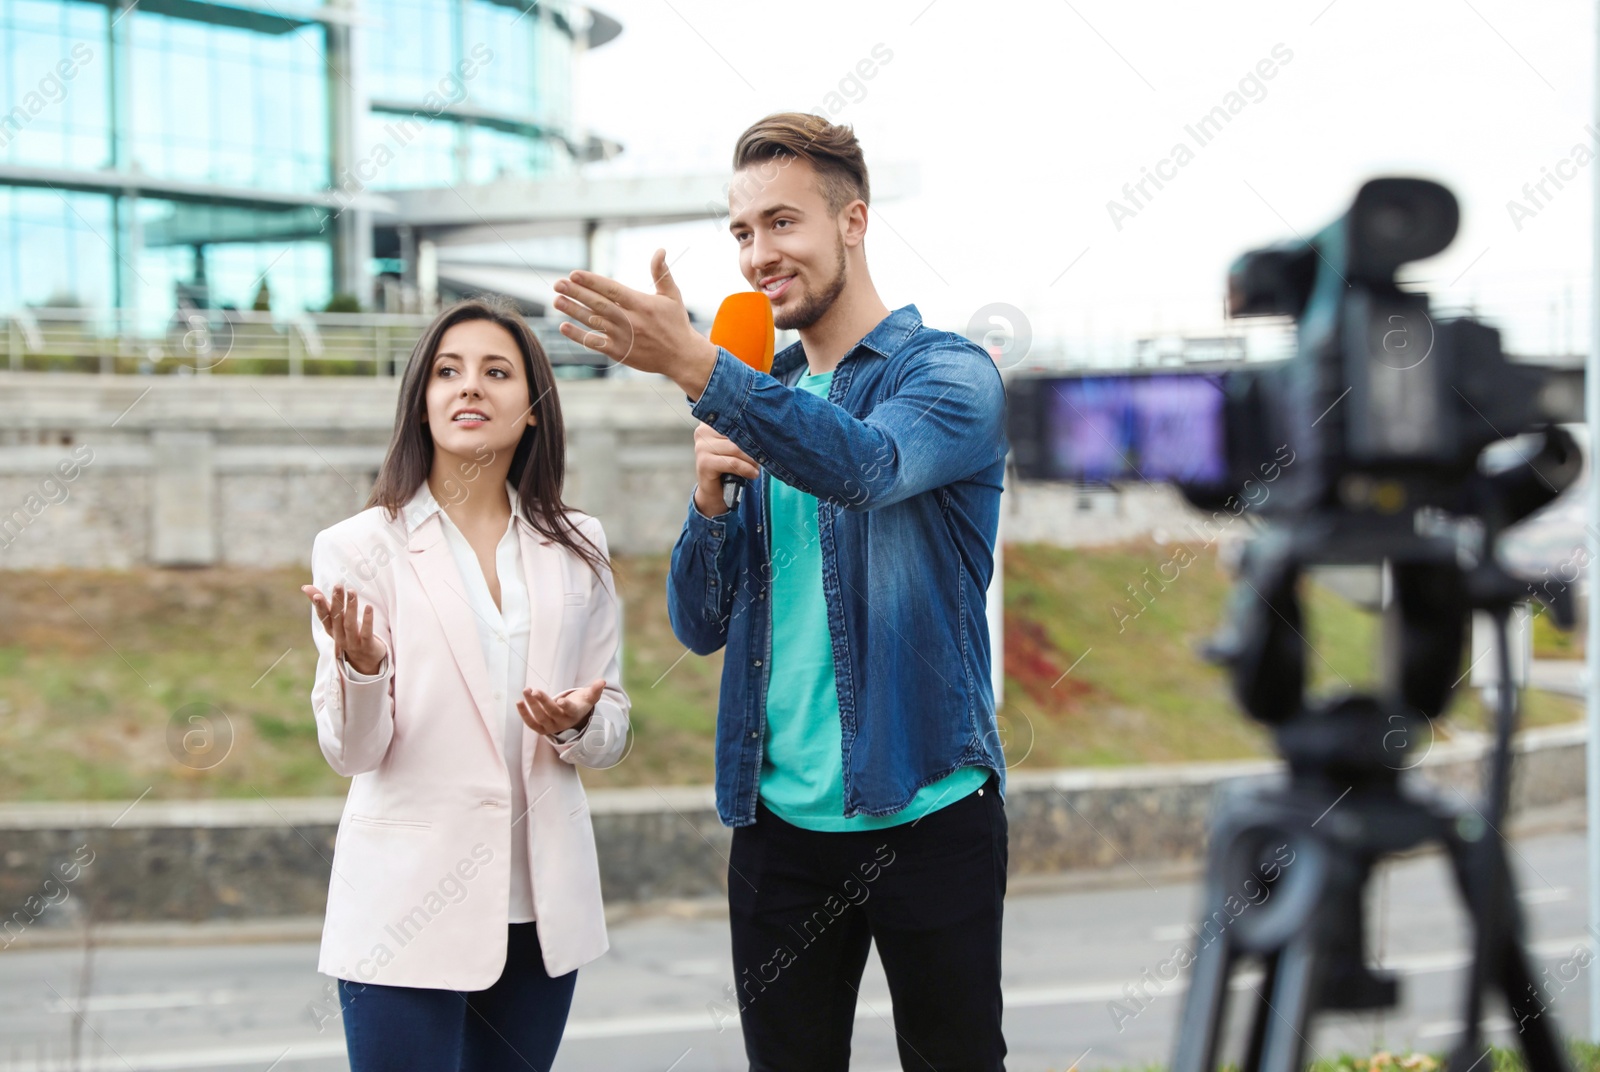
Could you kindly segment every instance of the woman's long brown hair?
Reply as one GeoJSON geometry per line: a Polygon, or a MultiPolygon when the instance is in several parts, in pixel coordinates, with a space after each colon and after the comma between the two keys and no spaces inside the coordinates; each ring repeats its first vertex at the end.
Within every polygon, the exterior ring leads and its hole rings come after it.
{"type": "Polygon", "coordinates": [[[426,423],[426,390],[442,335],[455,324],[482,319],[503,327],[516,342],[521,354],[537,424],[525,428],[513,455],[508,478],[520,495],[522,517],[539,533],[572,551],[599,576],[601,566],[609,564],[597,546],[573,525],[561,497],[565,470],[564,425],[552,367],[537,337],[514,309],[485,299],[467,299],[440,312],[415,345],[402,380],[393,431],[382,467],[364,508],[383,505],[392,521],[430,474],[435,454],[432,435],[426,423]]]}

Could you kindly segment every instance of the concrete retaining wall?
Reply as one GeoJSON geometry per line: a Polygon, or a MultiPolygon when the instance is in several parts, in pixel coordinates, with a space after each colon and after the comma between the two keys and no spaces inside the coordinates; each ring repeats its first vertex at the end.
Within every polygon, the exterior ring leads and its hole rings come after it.
{"type": "MultiPolygon", "coordinates": [[[[274,566],[306,565],[315,533],[361,510],[382,462],[393,424],[398,380],[354,377],[193,376],[130,377],[0,372],[0,569],[211,565],[274,566]]],[[[661,376],[558,382],[567,434],[566,502],[601,518],[612,549],[627,553],[667,551],[680,533],[693,483],[693,420],[680,389],[661,376]]],[[[1105,544],[1183,525],[1203,518],[1167,486],[1085,490],[1061,486],[1013,483],[1004,501],[1005,539],[1071,545],[1105,544]]]]}
{"type": "MultiPolygon", "coordinates": [[[[0,806],[0,870],[1,948],[12,934],[35,941],[83,923],[225,922],[321,917],[342,798],[235,801],[14,804],[0,806]]],[[[1274,776],[1281,768],[1273,760],[1011,773],[1007,804],[1012,874],[1017,879],[1112,867],[1169,867],[1202,859],[1213,791],[1226,778],[1274,776]]],[[[710,788],[598,790],[590,796],[608,905],[724,895],[729,832],[716,818],[710,788]]],[[[1583,726],[1529,730],[1519,739],[1513,811],[1582,799],[1585,787],[1583,726]]],[[[1457,788],[1474,802],[1485,741],[1477,736],[1435,746],[1418,773],[1433,783],[1457,788]]]]}

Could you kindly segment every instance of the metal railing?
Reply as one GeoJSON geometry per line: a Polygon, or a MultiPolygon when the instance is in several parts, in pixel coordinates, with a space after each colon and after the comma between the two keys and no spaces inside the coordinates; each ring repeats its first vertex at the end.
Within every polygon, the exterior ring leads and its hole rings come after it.
{"type": "MultiPolygon", "coordinates": [[[[405,370],[413,347],[432,318],[421,314],[344,313],[306,313],[290,315],[248,311],[204,309],[181,309],[159,330],[152,330],[131,311],[69,308],[30,308],[0,315],[0,331],[5,341],[6,367],[13,371],[70,371],[109,374],[223,374],[396,376],[405,370]]],[[[561,335],[553,318],[529,318],[527,322],[561,375],[604,375],[611,362],[561,335]]]]}

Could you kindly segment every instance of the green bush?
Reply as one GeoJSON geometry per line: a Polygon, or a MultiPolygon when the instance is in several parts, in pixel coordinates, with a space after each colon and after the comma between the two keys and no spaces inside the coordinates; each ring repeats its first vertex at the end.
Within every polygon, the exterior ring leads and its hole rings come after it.
{"type": "Polygon", "coordinates": [[[364,311],[357,296],[344,292],[333,294],[323,311],[329,313],[358,313],[364,311]]]}

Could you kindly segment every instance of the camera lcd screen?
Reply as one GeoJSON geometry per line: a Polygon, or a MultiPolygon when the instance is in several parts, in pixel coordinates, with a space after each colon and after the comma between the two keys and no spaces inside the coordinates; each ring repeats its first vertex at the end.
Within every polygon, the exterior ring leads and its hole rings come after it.
{"type": "Polygon", "coordinates": [[[1095,482],[1126,481],[1169,481],[1197,485],[1217,485],[1225,481],[1227,470],[1224,431],[1224,397],[1220,377],[1204,373],[1065,377],[1052,380],[1043,390],[1044,431],[1048,446],[1048,466],[1054,478],[1095,482]]]}

